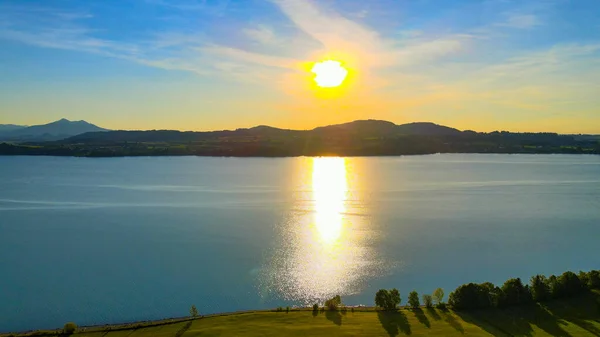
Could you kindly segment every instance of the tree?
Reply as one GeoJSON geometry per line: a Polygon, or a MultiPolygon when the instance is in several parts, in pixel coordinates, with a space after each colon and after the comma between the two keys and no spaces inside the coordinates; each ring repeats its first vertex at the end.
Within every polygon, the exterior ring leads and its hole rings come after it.
{"type": "Polygon", "coordinates": [[[410,306],[414,309],[416,309],[420,307],[419,295],[418,294],[416,291],[412,291],[411,293],[410,291],[408,302],[410,306]]]}
{"type": "Polygon", "coordinates": [[[528,288],[523,285],[520,278],[513,278],[506,281],[501,288],[500,297],[498,302],[499,306],[508,306],[519,305],[531,302],[531,296],[528,288]]]}
{"type": "Polygon", "coordinates": [[[588,273],[581,271],[580,271],[578,275],[577,275],[580,280],[583,287],[588,287],[590,279],[589,273],[588,273]]]}
{"type": "Polygon", "coordinates": [[[444,294],[444,290],[441,288],[437,288],[433,293],[433,298],[436,304],[439,305],[442,303],[443,303],[444,294]]]}
{"type": "Polygon", "coordinates": [[[432,296],[428,294],[425,294],[422,296],[423,302],[426,308],[431,308],[433,307],[433,303],[432,296]]]}
{"type": "Polygon", "coordinates": [[[552,298],[556,299],[562,297],[564,292],[562,288],[562,286],[558,279],[555,275],[551,275],[547,280],[547,283],[550,290],[550,294],[552,298]]]}
{"type": "Polygon", "coordinates": [[[479,304],[483,307],[498,307],[499,302],[502,295],[502,290],[490,282],[485,282],[479,285],[480,292],[479,295],[479,304]]]}
{"type": "Polygon", "coordinates": [[[390,295],[388,290],[384,289],[379,289],[381,290],[378,290],[375,296],[375,303],[377,307],[381,307],[382,308],[387,309],[388,299],[390,295]]]}
{"type": "Polygon", "coordinates": [[[196,317],[200,314],[199,313],[195,305],[192,305],[190,309],[190,316],[195,317],[196,317]]]}
{"type": "Polygon", "coordinates": [[[600,289],[600,271],[597,270],[593,270],[588,273],[588,287],[592,289],[600,289]]]}
{"type": "Polygon", "coordinates": [[[340,295],[336,295],[336,296],[330,299],[325,302],[325,306],[330,310],[333,311],[337,310],[340,304],[342,303],[340,295]]]}
{"type": "Polygon", "coordinates": [[[499,288],[488,282],[480,284],[471,283],[459,286],[455,291],[450,294],[449,298],[449,302],[456,310],[467,310],[472,309],[485,308],[493,306],[497,303],[497,299],[500,292],[499,288]]]}
{"type": "Polygon", "coordinates": [[[77,327],[77,325],[76,324],[72,322],[69,322],[64,325],[63,332],[64,334],[68,334],[68,335],[72,334],[76,331],[77,327]]]}
{"type": "Polygon", "coordinates": [[[318,304],[315,303],[312,308],[313,308],[313,312],[317,312],[319,309],[319,308],[318,304]]]}
{"type": "Polygon", "coordinates": [[[558,279],[559,282],[563,291],[563,296],[570,296],[578,294],[584,291],[584,288],[582,283],[578,276],[574,272],[567,271],[561,275],[558,279]]]}
{"type": "Polygon", "coordinates": [[[542,275],[537,275],[532,277],[530,281],[530,285],[532,297],[534,301],[538,302],[542,302],[550,299],[550,289],[548,285],[548,281],[546,277],[542,275]]]}
{"type": "Polygon", "coordinates": [[[401,301],[400,294],[398,290],[394,288],[389,291],[385,289],[381,289],[376,293],[375,298],[375,302],[376,306],[380,307],[386,310],[395,310],[401,301]]]}
{"type": "Polygon", "coordinates": [[[400,292],[395,288],[394,288],[390,290],[390,297],[391,305],[392,305],[394,309],[399,305],[400,305],[401,301],[400,292]]]}

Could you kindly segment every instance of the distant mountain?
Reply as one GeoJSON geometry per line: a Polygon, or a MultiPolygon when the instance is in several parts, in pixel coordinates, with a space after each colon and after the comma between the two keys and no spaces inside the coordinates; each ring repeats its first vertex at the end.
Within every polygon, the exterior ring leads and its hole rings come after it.
{"type": "Polygon", "coordinates": [[[366,137],[372,136],[375,137],[379,136],[402,135],[456,135],[462,132],[456,129],[427,122],[420,122],[398,125],[388,121],[380,120],[358,120],[352,122],[315,128],[313,131],[320,133],[349,133],[366,137]]]}
{"type": "Polygon", "coordinates": [[[132,156],[177,156],[194,155],[198,156],[275,157],[302,156],[382,156],[448,153],[541,153],[600,154],[600,142],[592,136],[559,135],[555,133],[527,133],[462,131],[433,123],[414,123],[399,125],[386,121],[376,120],[360,120],[348,123],[320,127],[310,130],[286,130],[263,125],[244,129],[201,132],[185,132],[169,130],[89,132],[61,140],[23,145],[0,143],[0,155],[45,155],[99,157],[132,156]]]}
{"type": "Polygon", "coordinates": [[[358,135],[366,137],[373,136],[373,137],[389,135],[396,133],[397,125],[389,121],[377,120],[358,120],[353,122],[314,128],[312,132],[324,135],[344,134],[353,135],[358,135]]]}
{"type": "Polygon", "coordinates": [[[416,123],[412,123],[400,125],[397,126],[395,131],[400,134],[409,135],[457,135],[462,133],[461,131],[456,129],[432,123],[426,122],[418,122],[416,123]]]}
{"type": "Polygon", "coordinates": [[[0,133],[3,132],[13,131],[16,130],[25,128],[28,126],[9,124],[0,124],[0,133]]]}
{"type": "Polygon", "coordinates": [[[53,141],[67,138],[89,132],[99,132],[108,131],[107,129],[101,128],[85,121],[70,121],[66,119],[62,119],[51,123],[20,128],[4,131],[0,131],[0,141],[15,141],[19,142],[32,141],[53,141]]]}
{"type": "Polygon", "coordinates": [[[67,139],[64,142],[73,143],[102,143],[125,142],[157,142],[200,141],[219,138],[241,138],[245,137],[262,138],[269,138],[302,137],[309,136],[330,138],[374,138],[407,135],[437,136],[462,134],[459,130],[431,123],[416,123],[397,125],[389,121],[377,120],[359,120],[342,124],[319,127],[311,130],[297,130],[281,129],[263,125],[250,128],[238,129],[234,131],[229,130],[201,132],[185,132],[169,130],[131,131],[95,132],[78,135],[67,139]]]}

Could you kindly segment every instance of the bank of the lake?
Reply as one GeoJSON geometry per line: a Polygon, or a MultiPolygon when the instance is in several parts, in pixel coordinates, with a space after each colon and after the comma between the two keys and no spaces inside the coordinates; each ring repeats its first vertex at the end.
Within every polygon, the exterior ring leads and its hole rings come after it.
{"type": "MultiPolygon", "coordinates": [[[[262,311],[216,315],[190,320],[185,319],[168,324],[147,322],[125,326],[86,327],[72,336],[87,337],[177,337],[208,336],[399,336],[407,335],[416,336],[590,336],[600,335],[600,297],[597,291],[579,297],[552,301],[541,304],[501,309],[491,309],[462,312],[426,308],[414,309],[403,308],[392,312],[379,311],[372,308],[349,308],[345,311],[325,311],[313,312],[309,309],[293,309],[288,312],[262,311]]],[[[18,337],[33,336],[57,336],[50,331],[44,332],[40,331],[13,335],[18,337]]]]}

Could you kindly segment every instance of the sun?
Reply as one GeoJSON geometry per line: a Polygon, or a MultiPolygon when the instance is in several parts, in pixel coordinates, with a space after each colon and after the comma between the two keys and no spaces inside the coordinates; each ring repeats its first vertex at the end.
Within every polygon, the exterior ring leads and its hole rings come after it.
{"type": "Polygon", "coordinates": [[[332,60],[327,60],[315,63],[311,70],[315,75],[316,75],[314,79],[318,86],[326,88],[335,87],[340,86],[343,82],[347,76],[348,70],[344,68],[340,62],[332,60]]]}

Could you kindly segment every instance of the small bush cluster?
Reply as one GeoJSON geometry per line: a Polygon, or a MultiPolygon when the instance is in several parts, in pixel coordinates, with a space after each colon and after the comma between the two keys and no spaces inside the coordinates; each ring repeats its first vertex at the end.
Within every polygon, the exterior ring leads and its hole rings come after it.
{"type": "Polygon", "coordinates": [[[69,322],[65,324],[63,328],[63,333],[67,335],[69,335],[73,334],[77,330],[77,326],[76,324],[72,322],[69,322]]]}

